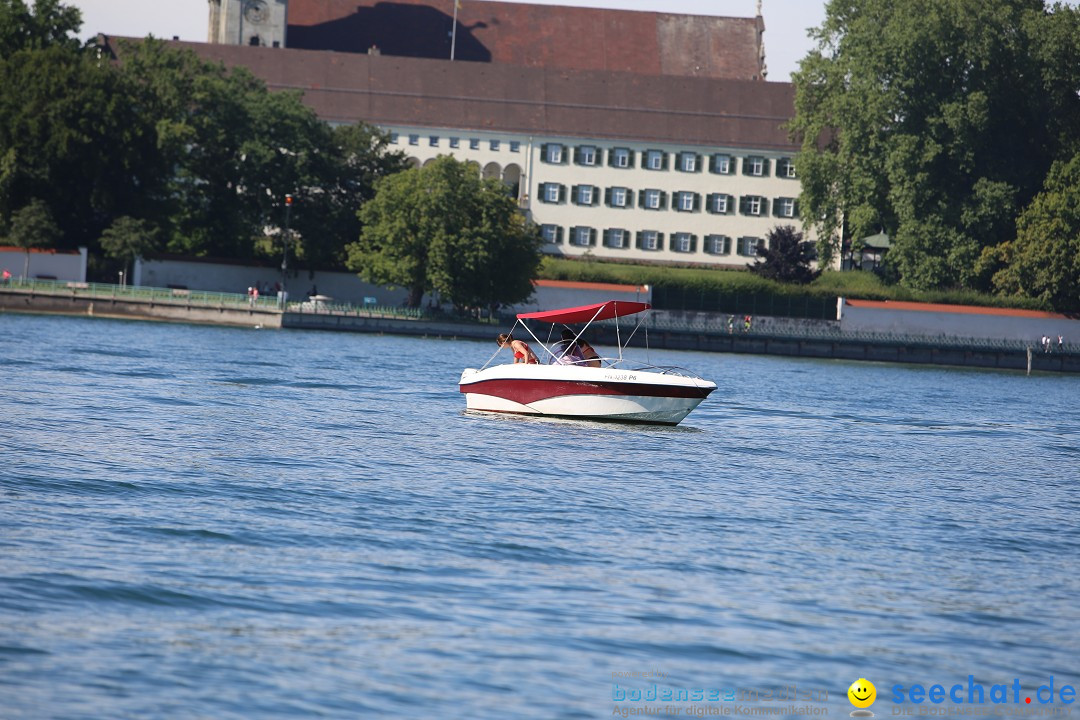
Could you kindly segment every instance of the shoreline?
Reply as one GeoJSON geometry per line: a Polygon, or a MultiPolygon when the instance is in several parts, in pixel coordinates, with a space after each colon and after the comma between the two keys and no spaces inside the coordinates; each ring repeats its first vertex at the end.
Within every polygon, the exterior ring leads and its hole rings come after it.
{"type": "MultiPolygon", "coordinates": [[[[181,293],[133,297],[114,292],[113,296],[82,294],[84,284],[47,293],[34,288],[0,287],[0,313],[47,314],[239,327],[373,333],[456,339],[490,340],[503,324],[459,322],[418,318],[391,310],[350,313],[319,309],[313,312],[282,310],[267,298],[251,304],[242,296],[217,296],[212,300],[181,293]]],[[[948,343],[933,337],[880,338],[848,337],[840,332],[821,334],[785,334],[757,331],[713,332],[697,329],[673,329],[653,326],[648,328],[649,346],[664,349],[961,367],[1032,372],[1080,373],[1080,353],[1055,351],[1043,352],[1037,348],[969,342],[950,337],[948,343]]],[[[613,344],[616,340],[612,329],[598,325],[591,331],[596,344],[613,344]]],[[[643,346],[644,335],[631,341],[631,346],[643,346]]]]}

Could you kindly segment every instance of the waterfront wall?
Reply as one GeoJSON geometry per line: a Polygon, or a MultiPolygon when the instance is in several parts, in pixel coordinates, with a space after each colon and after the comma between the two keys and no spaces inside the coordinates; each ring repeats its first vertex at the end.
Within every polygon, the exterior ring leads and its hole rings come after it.
{"type": "Polygon", "coordinates": [[[964,338],[1020,341],[1038,347],[1043,336],[1050,336],[1056,346],[1058,335],[1062,336],[1064,344],[1080,342],[1080,320],[1066,315],[1040,311],[907,302],[840,299],[838,303],[839,325],[843,333],[873,332],[908,336],[964,338]]]}
{"type": "Polygon", "coordinates": [[[36,278],[69,282],[86,282],[87,248],[81,247],[76,251],[71,251],[37,248],[31,248],[28,253],[25,249],[8,246],[0,246],[0,272],[5,269],[9,271],[13,278],[22,278],[25,269],[28,280],[36,278]]]}
{"type": "MultiPolygon", "coordinates": [[[[81,293],[82,287],[74,287],[66,294],[46,294],[27,291],[0,290],[0,312],[20,312],[40,314],[79,315],[110,318],[247,327],[281,328],[282,313],[271,304],[247,306],[243,303],[220,303],[216,306],[190,302],[190,296],[179,295],[168,298],[147,298],[88,296],[81,293]]],[[[78,286],[86,283],[74,283],[78,286]]]]}
{"type": "MultiPolygon", "coordinates": [[[[964,342],[956,338],[906,337],[877,333],[843,333],[831,322],[780,318],[754,317],[750,331],[733,325],[729,331],[724,317],[692,313],[655,313],[646,327],[635,334],[630,346],[670,349],[791,356],[828,359],[948,365],[969,367],[1080,373],[1080,346],[1073,344],[1048,352],[1014,341],[994,343],[964,342]]],[[[240,294],[210,294],[191,291],[101,286],[84,283],[13,283],[0,288],[0,312],[49,313],[235,326],[380,333],[492,341],[497,333],[506,331],[510,323],[423,319],[395,308],[336,311],[297,303],[284,313],[270,297],[254,302],[240,294]]],[[[601,352],[618,345],[614,326],[609,322],[593,325],[587,334],[601,352]]],[[[633,324],[620,323],[621,339],[625,342],[633,324]]]]}
{"type": "MultiPolygon", "coordinates": [[[[183,289],[212,292],[245,294],[248,287],[274,288],[281,280],[280,264],[263,266],[186,258],[151,258],[137,261],[131,283],[140,286],[183,289]]],[[[289,269],[286,278],[286,287],[290,300],[302,300],[314,289],[318,294],[331,297],[334,302],[358,305],[371,304],[383,306],[399,306],[405,302],[408,293],[402,288],[393,289],[363,282],[353,273],[299,270],[289,269]]]]}

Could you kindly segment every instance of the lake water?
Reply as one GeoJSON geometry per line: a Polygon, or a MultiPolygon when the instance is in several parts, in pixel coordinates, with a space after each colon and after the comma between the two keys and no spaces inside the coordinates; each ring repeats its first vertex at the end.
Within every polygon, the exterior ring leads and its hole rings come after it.
{"type": "MultiPolygon", "coordinates": [[[[0,314],[0,718],[599,718],[662,707],[649,693],[704,688],[705,701],[676,704],[684,717],[748,708],[723,699],[726,689],[828,691],[827,701],[758,703],[791,718],[804,711],[848,717],[847,686],[862,676],[878,686],[877,717],[895,715],[892,686],[968,683],[1020,685],[1031,698],[1043,684],[1080,686],[1080,377],[715,354],[652,352],[652,361],[688,367],[717,382],[719,389],[676,429],[465,414],[456,383],[462,367],[481,365],[496,348],[490,343],[350,334],[220,328],[0,314]]],[[[1007,717],[1025,710],[1022,703],[996,708],[1007,717]]]]}

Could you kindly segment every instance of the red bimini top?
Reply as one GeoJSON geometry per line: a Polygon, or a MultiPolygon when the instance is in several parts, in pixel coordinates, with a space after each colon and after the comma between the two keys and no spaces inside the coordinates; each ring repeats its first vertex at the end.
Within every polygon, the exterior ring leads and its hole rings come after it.
{"type": "Polygon", "coordinates": [[[596,320],[603,320],[636,314],[651,309],[651,304],[642,302],[618,301],[613,300],[602,303],[563,309],[518,314],[517,319],[532,319],[550,323],[584,323],[596,320]]]}

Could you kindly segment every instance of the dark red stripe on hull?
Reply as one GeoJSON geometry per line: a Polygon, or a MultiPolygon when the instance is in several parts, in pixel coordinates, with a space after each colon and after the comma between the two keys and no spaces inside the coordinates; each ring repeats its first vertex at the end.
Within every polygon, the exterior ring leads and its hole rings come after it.
{"type": "Polygon", "coordinates": [[[695,398],[705,399],[715,388],[707,387],[673,386],[612,382],[601,382],[597,383],[574,381],[534,379],[493,379],[472,383],[459,385],[460,392],[485,394],[524,404],[528,404],[542,399],[574,395],[602,395],[695,398]]]}

